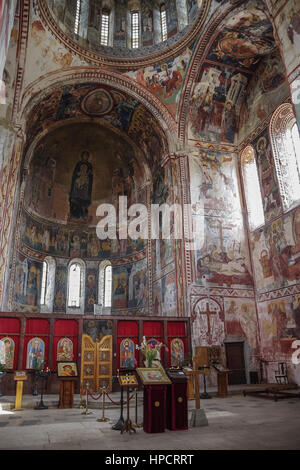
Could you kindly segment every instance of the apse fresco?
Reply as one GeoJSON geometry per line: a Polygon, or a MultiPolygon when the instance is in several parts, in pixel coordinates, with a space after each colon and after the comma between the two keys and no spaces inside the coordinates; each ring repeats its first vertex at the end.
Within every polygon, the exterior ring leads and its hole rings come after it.
{"type": "MultiPolygon", "coordinates": [[[[105,123],[119,131],[123,131],[137,143],[146,156],[159,160],[161,153],[160,147],[165,148],[166,144],[166,138],[158,128],[156,121],[145,107],[133,98],[122,92],[96,84],[84,84],[68,85],[54,90],[48,95],[44,97],[40,103],[34,106],[27,117],[27,139],[26,148],[31,144],[32,139],[42,131],[47,123],[47,127],[55,123],[69,119],[89,116],[102,118],[105,123]]],[[[87,148],[81,150],[89,150],[88,145],[87,148]]],[[[149,163],[153,163],[150,159],[149,163]]]]}
{"type": "Polygon", "coordinates": [[[300,278],[300,209],[291,212],[282,217],[278,218],[271,223],[266,225],[264,228],[256,231],[251,234],[251,250],[253,254],[253,259],[255,271],[257,291],[261,293],[287,286],[295,284],[300,278]]]}
{"type": "Polygon", "coordinates": [[[47,135],[38,145],[31,160],[25,196],[25,205],[38,215],[49,220],[73,223],[81,222],[85,225],[96,225],[98,221],[96,214],[97,208],[100,203],[114,203],[116,208],[119,196],[127,196],[129,205],[135,202],[136,194],[143,182],[144,176],[144,167],[142,163],[137,161],[135,157],[135,151],[129,143],[120,136],[116,140],[116,135],[111,130],[89,123],[81,123],[59,128],[54,132],[47,135]],[[96,183],[101,180],[101,184],[96,183]]]}
{"type": "Polygon", "coordinates": [[[139,253],[145,249],[145,241],[139,238],[136,240],[130,238],[123,240],[116,239],[112,240],[108,239],[104,240],[100,240],[97,236],[95,228],[88,230],[75,230],[52,224],[47,224],[33,217],[24,211],[22,227],[22,242],[26,248],[29,248],[37,252],[60,257],[75,257],[93,259],[118,258],[124,256],[129,256],[135,253],[139,253]]]}

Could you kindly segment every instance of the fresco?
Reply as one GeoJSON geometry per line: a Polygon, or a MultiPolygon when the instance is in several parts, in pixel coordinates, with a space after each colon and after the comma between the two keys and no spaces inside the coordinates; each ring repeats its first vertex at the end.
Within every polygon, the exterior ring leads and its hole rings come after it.
{"type": "Polygon", "coordinates": [[[153,13],[152,9],[153,7],[152,3],[148,0],[142,0],[141,5],[141,42],[142,46],[146,46],[153,45],[154,40],[153,19],[153,13]]]}
{"type": "Polygon", "coordinates": [[[147,260],[145,259],[134,263],[121,266],[113,266],[113,304],[112,308],[114,311],[127,309],[128,308],[136,308],[143,313],[148,304],[148,283],[147,264],[147,260]]]}
{"type": "Polygon", "coordinates": [[[166,11],[167,29],[168,33],[168,37],[170,37],[177,33],[177,15],[176,0],[166,0],[165,3],[166,11]]]}
{"type": "Polygon", "coordinates": [[[17,0],[12,0],[9,2],[1,2],[0,7],[0,45],[1,43],[0,52],[0,80],[2,80],[3,73],[9,45],[10,37],[14,22],[14,16],[17,3],[17,0]]]}
{"type": "Polygon", "coordinates": [[[196,265],[196,282],[201,285],[238,286],[253,286],[253,282],[245,233],[243,229],[243,224],[234,155],[217,151],[208,151],[200,148],[189,159],[193,228],[196,235],[195,259],[196,265]]]}
{"type": "Polygon", "coordinates": [[[142,252],[145,248],[145,241],[139,238],[136,241],[130,238],[125,240],[100,240],[97,236],[95,229],[77,231],[54,224],[49,225],[34,218],[31,215],[24,211],[22,226],[22,243],[27,247],[38,252],[55,256],[64,257],[75,257],[93,259],[118,258],[124,256],[128,256],[142,252]]]}
{"type": "Polygon", "coordinates": [[[288,85],[285,79],[285,71],[284,66],[278,49],[264,59],[259,65],[257,71],[251,79],[247,87],[244,102],[241,107],[239,119],[239,141],[246,137],[261,121],[265,119],[289,96],[290,92],[288,85]]]}
{"type": "Polygon", "coordinates": [[[299,315],[300,295],[295,295],[259,303],[259,322],[260,326],[262,351],[264,359],[269,360],[269,361],[282,359],[284,357],[288,360],[290,360],[293,350],[291,347],[293,341],[300,338],[300,319],[299,315]]]}
{"type": "Polygon", "coordinates": [[[282,212],[280,192],[277,181],[276,171],[267,129],[263,133],[259,135],[253,143],[254,148],[256,152],[256,157],[258,172],[260,182],[265,220],[268,221],[274,217],[278,216],[282,212]]]}
{"type": "Polygon", "coordinates": [[[49,221],[80,222],[86,226],[98,224],[98,218],[96,214],[97,208],[100,203],[114,203],[116,208],[120,196],[127,196],[128,205],[134,203],[144,178],[144,166],[136,160],[134,150],[130,144],[122,138],[116,139],[116,135],[108,129],[89,123],[83,123],[64,126],[49,134],[39,143],[31,160],[25,195],[25,206],[30,208],[35,214],[45,218],[49,221]],[[102,181],[96,185],[95,181],[102,181]]]}
{"type": "Polygon", "coordinates": [[[14,290],[15,303],[28,306],[28,308],[35,307],[39,306],[40,299],[40,295],[42,272],[42,263],[30,259],[26,259],[23,255],[19,254],[16,265],[15,292],[14,290]]]}
{"type": "Polygon", "coordinates": [[[105,336],[114,334],[113,333],[113,324],[112,320],[84,320],[83,323],[83,333],[89,335],[92,339],[95,342],[99,342],[105,336]]]}
{"type": "Polygon", "coordinates": [[[207,141],[234,143],[236,134],[238,129],[238,117],[243,98],[244,91],[248,81],[249,76],[241,73],[230,67],[222,66],[218,64],[205,63],[202,68],[193,92],[190,106],[189,125],[189,139],[203,139],[207,141]]]}
{"type": "Polygon", "coordinates": [[[252,354],[256,353],[259,343],[258,332],[255,301],[248,299],[228,299],[224,298],[224,303],[226,327],[226,334],[246,338],[252,350],[252,354]]]}
{"type": "Polygon", "coordinates": [[[67,266],[65,265],[58,265],[56,269],[55,284],[54,302],[54,306],[53,308],[55,312],[64,312],[66,311],[67,289],[67,266]]]}
{"type": "Polygon", "coordinates": [[[85,280],[86,278],[85,293],[85,312],[88,313],[94,313],[94,304],[98,304],[98,279],[99,269],[97,269],[97,266],[87,266],[85,280]]]}
{"type": "Polygon", "coordinates": [[[193,307],[191,316],[192,326],[192,330],[193,346],[209,346],[222,344],[225,338],[224,319],[224,313],[219,303],[212,299],[202,298],[197,301],[193,307]]]}
{"type": "Polygon", "coordinates": [[[296,0],[289,0],[285,5],[276,18],[275,22],[282,48],[282,52],[287,72],[289,75],[300,63],[299,55],[300,41],[300,11],[299,2],[296,0]]]}
{"type": "MultiPolygon", "coordinates": [[[[157,121],[145,107],[134,99],[121,92],[103,87],[99,88],[96,84],[81,84],[73,86],[69,85],[55,89],[30,111],[28,115],[26,133],[27,137],[26,150],[34,137],[53,124],[62,121],[67,121],[68,119],[88,116],[95,117],[100,117],[110,126],[116,129],[117,133],[123,131],[133,140],[143,152],[151,167],[159,162],[162,155],[167,148],[167,139],[159,127],[157,121]]],[[[134,160],[135,152],[124,138],[122,146],[116,142],[115,134],[113,136],[114,146],[119,148],[118,154],[123,154],[122,148],[129,149],[124,153],[131,154],[129,160],[134,160]]],[[[85,150],[90,151],[90,157],[93,158],[92,152],[93,140],[86,137],[86,143],[89,139],[89,143],[83,149],[81,143],[81,151],[85,150]]],[[[106,126],[105,130],[108,135],[109,131],[106,126]]],[[[81,142],[84,140],[81,135],[81,142]]],[[[75,132],[71,135],[79,134],[75,132]]]]}
{"type": "Polygon", "coordinates": [[[257,290],[261,293],[276,289],[293,284],[300,279],[300,215],[299,209],[289,213],[286,215],[277,219],[263,228],[251,234],[251,250],[253,254],[253,260],[254,264],[257,290]]]}
{"type": "Polygon", "coordinates": [[[172,115],[176,116],[177,107],[179,103],[182,87],[184,82],[185,74],[192,55],[193,44],[186,51],[179,56],[172,59],[166,63],[155,65],[151,67],[147,67],[134,71],[126,72],[126,75],[135,80],[140,84],[144,86],[152,93],[164,103],[172,115]]]}

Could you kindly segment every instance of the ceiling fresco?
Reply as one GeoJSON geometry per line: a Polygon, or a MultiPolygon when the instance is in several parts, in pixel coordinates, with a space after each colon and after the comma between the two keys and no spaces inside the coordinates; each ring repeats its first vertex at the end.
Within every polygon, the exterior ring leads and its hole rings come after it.
{"type": "Polygon", "coordinates": [[[74,85],[67,85],[53,90],[31,109],[27,117],[27,136],[26,149],[28,149],[35,137],[57,123],[71,120],[94,119],[96,118],[108,127],[115,129],[118,135],[124,133],[144,154],[150,166],[157,165],[167,148],[167,140],[156,120],[146,108],[133,97],[112,88],[100,86],[96,84],[85,83],[74,85]]]}
{"type": "Polygon", "coordinates": [[[283,76],[283,68],[281,62],[278,58],[278,53],[273,34],[273,28],[265,13],[259,8],[257,1],[248,2],[247,9],[243,5],[237,8],[226,20],[226,25],[216,32],[206,55],[203,59],[194,86],[189,109],[189,121],[187,130],[189,141],[202,140],[213,142],[231,144],[236,144],[241,110],[247,96],[247,86],[254,76],[261,63],[267,61],[269,68],[264,71],[263,84],[264,92],[271,91],[284,81],[283,76]]]}

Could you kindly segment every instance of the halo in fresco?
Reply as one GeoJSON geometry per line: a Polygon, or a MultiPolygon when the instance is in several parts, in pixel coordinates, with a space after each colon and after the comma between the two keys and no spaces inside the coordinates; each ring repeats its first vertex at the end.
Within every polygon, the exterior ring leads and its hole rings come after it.
{"type": "Polygon", "coordinates": [[[92,91],[86,95],[82,101],[82,110],[87,114],[95,116],[100,116],[104,115],[108,113],[112,110],[113,106],[113,101],[111,96],[109,92],[104,89],[97,89],[92,91]]]}

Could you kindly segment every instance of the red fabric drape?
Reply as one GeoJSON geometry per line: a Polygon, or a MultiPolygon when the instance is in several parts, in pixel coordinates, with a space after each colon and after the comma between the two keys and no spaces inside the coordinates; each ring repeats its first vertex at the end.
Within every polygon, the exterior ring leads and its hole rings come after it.
{"type": "Polygon", "coordinates": [[[11,318],[6,318],[2,317],[1,319],[0,317],[0,334],[19,334],[20,332],[20,321],[19,319],[11,318]]]}
{"type": "Polygon", "coordinates": [[[158,321],[144,321],[143,324],[143,336],[146,336],[148,340],[151,337],[157,337],[162,338],[163,336],[163,323],[158,321]]]}
{"type": "Polygon", "coordinates": [[[37,335],[49,334],[50,325],[48,320],[44,319],[29,319],[26,321],[26,325],[25,334],[32,335],[37,335]]]}
{"type": "Polygon", "coordinates": [[[78,334],[78,324],[76,320],[56,320],[54,326],[54,335],[58,335],[65,336],[63,335],[70,336],[77,336],[78,334]]]}

